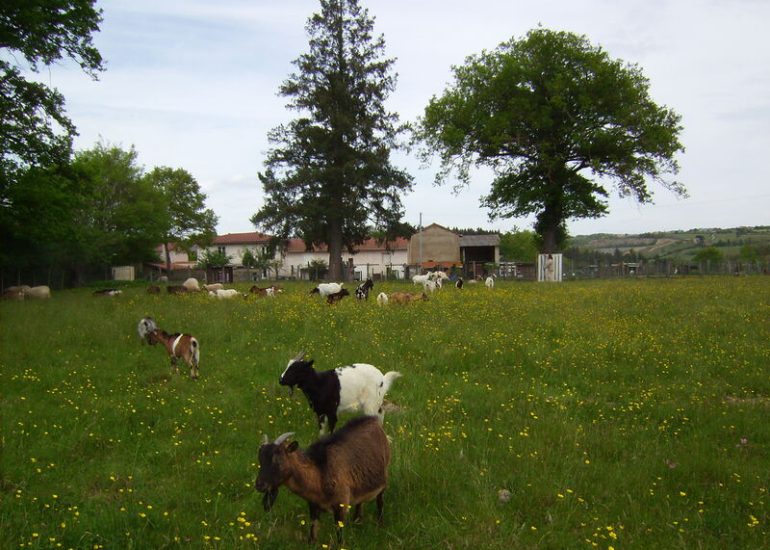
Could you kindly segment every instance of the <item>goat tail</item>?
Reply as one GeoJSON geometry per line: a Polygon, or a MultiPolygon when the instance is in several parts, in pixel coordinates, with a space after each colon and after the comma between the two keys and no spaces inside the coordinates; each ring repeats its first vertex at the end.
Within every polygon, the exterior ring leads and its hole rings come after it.
{"type": "Polygon", "coordinates": [[[197,339],[192,336],[190,340],[190,345],[192,353],[192,359],[193,363],[196,368],[199,366],[200,348],[197,339]]]}
{"type": "Polygon", "coordinates": [[[394,380],[401,377],[403,375],[396,371],[391,371],[384,374],[383,379],[382,391],[381,395],[384,396],[389,390],[394,380]]]}

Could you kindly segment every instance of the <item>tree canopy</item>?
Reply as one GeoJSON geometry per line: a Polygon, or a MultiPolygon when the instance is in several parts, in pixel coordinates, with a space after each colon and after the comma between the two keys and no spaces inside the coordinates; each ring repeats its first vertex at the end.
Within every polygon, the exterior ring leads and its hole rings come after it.
{"type": "Polygon", "coordinates": [[[160,193],[160,203],[164,205],[165,213],[164,235],[163,240],[166,266],[169,270],[171,266],[168,244],[174,242],[188,249],[193,244],[200,244],[210,242],[216,234],[217,217],[214,211],[205,207],[206,195],[201,191],[198,183],[190,173],[183,169],[175,169],[168,167],[156,167],[145,176],[152,187],[160,193]]]}
{"type": "Polygon", "coordinates": [[[297,70],[280,86],[279,95],[290,99],[287,107],[298,113],[298,118],[271,131],[268,137],[273,147],[267,155],[265,172],[258,174],[266,195],[265,205],[251,218],[255,225],[281,237],[299,236],[307,243],[328,243],[330,276],[337,279],[342,277],[342,247],[350,249],[368,236],[367,224],[383,229],[395,226],[403,214],[401,194],[411,188],[412,180],[407,173],[393,166],[390,158],[391,150],[399,147],[398,138],[404,129],[398,122],[397,115],[386,111],[384,102],[395,87],[396,78],[392,73],[393,60],[384,57],[385,38],[373,36],[374,21],[356,0],[321,0],[321,11],[310,18],[306,27],[309,37],[309,51],[294,61],[297,70]]]}
{"type": "Polygon", "coordinates": [[[679,140],[680,116],[670,109],[656,105],[649,96],[649,83],[637,66],[612,59],[602,48],[593,46],[584,36],[538,28],[529,32],[523,39],[506,41],[495,50],[468,57],[464,65],[454,68],[454,83],[439,97],[431,98],[414,136],[423,143],[425,159],[438,152],[442,164],[436,181],[442,183],[455,171],[461,183],[469,182],[471,167],[485,165],[495,170],[490,192],[482,201],[494,219],[536,214],[535,230],[541,236],[543,252],[556,252],[566,236],[566,221],[571,218],[599,217],[607,213],[608,184],[620,195],[632,197],[641,203],[651,202],[652,194],[648,187],[649,179],[682,196],[686,193],[683,185],[664,176],[679,172],[675,154],[684,150],[679,140]]]}
{"type": "Polygon", "coordinates": [[[101,11],[95,8],[95,0],[4,0],[0,5],[0,119],[0,204],[7,205],[9,198],[9,188],[19,175],[22,169],[29,166],[50,166],[55,163],[67,161],[71,153],[72,139],[76,132],[74,125],[64,112],[64,98],[58,91],[38,82],[28,80],[24,75],[24,71],[38,72],[41,65],[48,66],[65,58],[74,60],[85,73],[95,79],[103,67],[101,55],[92,43],[92,35],[100,29],[101,11]]]}

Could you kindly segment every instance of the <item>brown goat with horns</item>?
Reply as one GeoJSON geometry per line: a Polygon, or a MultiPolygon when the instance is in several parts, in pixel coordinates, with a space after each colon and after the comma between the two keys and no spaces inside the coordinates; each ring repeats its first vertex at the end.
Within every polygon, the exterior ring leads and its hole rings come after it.
{"type": "Polygon", "coordinates": [[[390,460],[390,450],[388,440],[377,417],[363,416],[349,421],[343,428],[311,445],[304,451],[298,451],[298,442],[287,442],[293,433],[283,434],[270,444],[265,437],[259,451],[260,470],[254,487],[264,494],[263,503],[265,510],[270,510],[276,499],[279,487],[284,485],[308,502],[311,520],[309,543],[317,540],[319,515],[323,511],[332,511],[337,527],[338,543],[343,544],[343,527],[346,514],[351,506],[355,506],[354,519],[360,519],[362,504],[376,499],[379,523],[383,517],[383,495],[387,482],[387,471],[390,460]]]}

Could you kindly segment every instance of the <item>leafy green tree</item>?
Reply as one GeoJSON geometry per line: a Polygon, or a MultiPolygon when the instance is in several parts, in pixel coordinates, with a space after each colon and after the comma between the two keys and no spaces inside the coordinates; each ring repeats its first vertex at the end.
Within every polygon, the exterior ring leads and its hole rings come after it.
{"type": "Polygon", "coordinates": [[[535,232],[514,230],[501,235],[500,242],[500,253],[503,258],[510,261],[521,261],[534,262],[538,254],[538,237],[535,232]]]}
{"type": "Polygon", "coordinates": [[[174,169],[167,167],[159,167],[154,169],[145,176],[149,185],[158,191],[162,198],[162,206],[166,210],[165,221],[167,222],[164,239],[164,260],[169,270],[171,266],[170,255],[168,248],[170,242],[178,243],[184,248],[189,250],[192,244],[196,244],[204,246],[210,244],[216,234],[217,217],[213,210],[205,208],[206,195],[201,191],[198,183],[190,173],[183,169],[174,169]]]}
{"type": "Polygon", "coordinates": [[[258,264],[258,260],[252,252],[247,247],[243,252],[241,259],[241,264],[245,267],[252,268],[256,268],[258,264]]]}
{"type": "Polygon", "coordinates": [[[143,168],[137,164],[137,153],[132,147],[128,152],[116,146],[109,146],[99,143],[92,149],[77,153],[72,165],[84,182],[84,187],[87,191],[87,209],[77,223],[82,224],[85,241],[88,245],[83,258],[90,264],[105,265],[139,262],[157,258],[153,248],[163,239],[167,226],[167,219],[163,196],[143,175],[143,168]]]}
{"type": "Polygon", "coordinates": [[[385,110],[384,102],[395,87],[396,79],[391,70],[394,60],[384,58],[384,37],[373,37],[374,21],[356,0],[321,0],[321,11],[310,18],[306,27],[310,37],[309,51],[293,62],[298,69],[280,86],[279,95],[290,99],[287,107],[299,113],[298,118],[271,131],[268,136],[273,148],[269,151],[264,172],[259,174],[266,196],[265,205],[250,219],[254,224],[280,237],[299,236],[307,243],[328,243],[330,278],[343,278],[342,255],[344,246],[350,249],[367,237],[367,224],[371,223],[378,227],[391,227],[403,216],[401,195],[412,187],[411,176],[391,164],[390,151],[399,147],[398,138],[404,128],[398,124],[398,116],[385,110]]]}
{"type": "Polygon", "coordinates": [[[0,204],[9,205],[10,188],[27,166],[46,166],[67,161],[71,154],[71,142],[77,130],[64,112],[64,98],[60,93],[39,82],[30,81],[23,75],[26,70],[38,72],[41,66],[49,66],[65,58],[75,61],[85,73],[95,79],[103,68],[101,55],[92,43],[92,34],[98,31],[101,20],[101,10],[95,9],[95,0],[4,0],[0,5],[0,204]]]}
{"type": "Polygon", "coordinates": [[[500,45],[496,50],[469,57],[464,65],[454,68],[454,84],[439,97],[431,98],[415,134],[417,140],[424,142],[424,157],[439,153],[442,167],[436,179],[440,184],[455,170],[461,183],[468,183],[472,166],[487,165],[496,171],[490,192],[482,201],[494,219],[536,214],[535,230],[542,238],[542,252],[557,252],[566,237],[566,219],[602,216],[607,213],[607,184],[612,183],[620,196],[631,196],[643,204],[652,200],[647,180],[653,180],[679,195],[686,194],[682,184],[664,179],[664,175],[679,172],[675,154],[684,149],[679,140],[680,116],[670,109],[656,105],[649,96],[649,83],[637,66],[611,59],[603,49],[591,45],[584,36],[538,28],[519,40],[513,39],[500,45]]]}
{"type": "Polygon", "coordinates": [[[228,265],[232,258],[223,251],[204,250],[199,254],[198,261],[198,266],[204,269],[215,267],[222,267],[228,265]]]}

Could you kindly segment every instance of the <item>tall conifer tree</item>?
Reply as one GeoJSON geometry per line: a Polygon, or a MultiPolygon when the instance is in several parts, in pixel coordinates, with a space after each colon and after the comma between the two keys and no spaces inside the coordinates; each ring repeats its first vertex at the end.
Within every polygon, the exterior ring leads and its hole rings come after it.
{"type": "Polygon", "coordinates": [[[250,219],[256,226],[284,238],[301,237],[308,245],[326,243],[329,248],[329,276],[333,279],[343,279],[342,252],[367,238],[367,223],[383,229],[395,225],[403,214],[400,195],[412,187],[412,177],[391,164],[391,151],[401,145],[398,139],[403,130],[397,115],[386,110],[384,102],[395,87],[396,78],[392,71],[394,60],[384,57],[384,36],[373,36],[374,19],[353,0],[321,0],[321,10],[310,18],[306,27],[309,37],[309,51],[294,61],[297,70],[280,86],[279,95],[290,99],[287,107],[299,113],[298,118],[271,131],[268,136],[272,147],[265,162],[265,172],[258,174],[266,195],[265,205],[250,219]]]}

